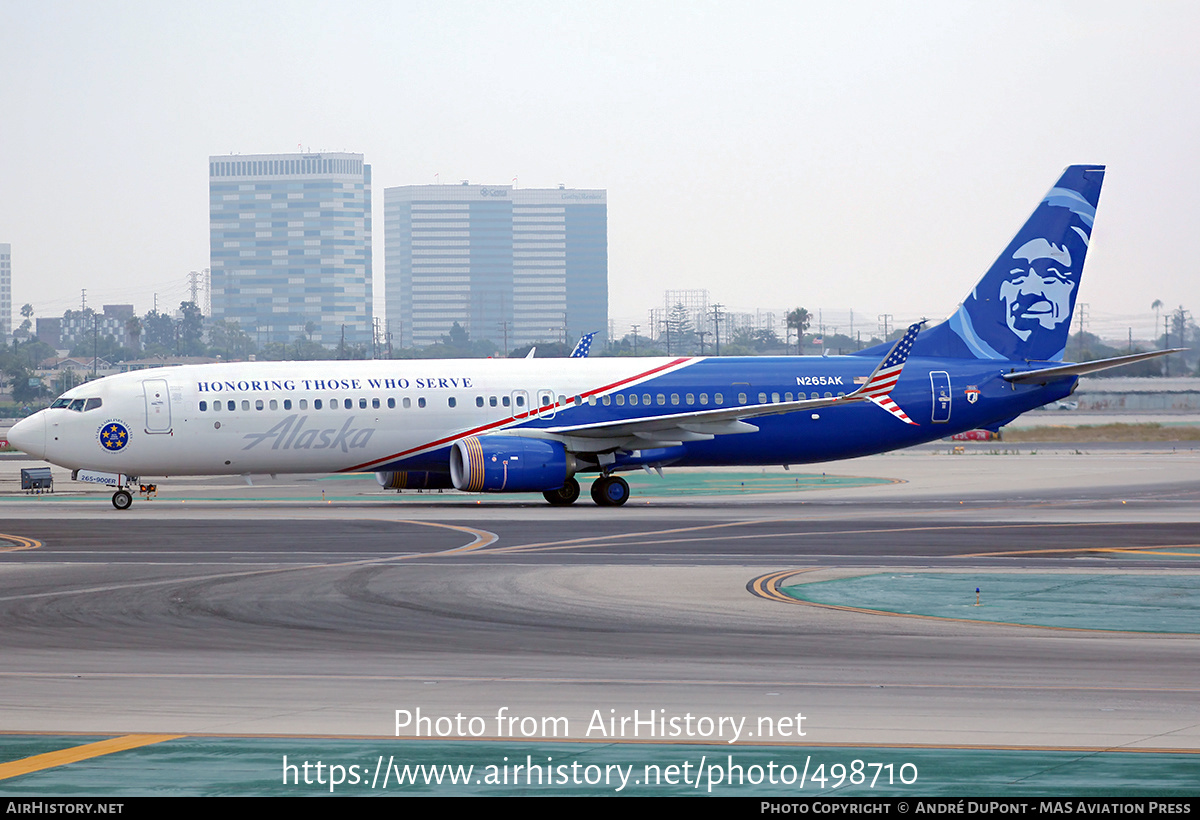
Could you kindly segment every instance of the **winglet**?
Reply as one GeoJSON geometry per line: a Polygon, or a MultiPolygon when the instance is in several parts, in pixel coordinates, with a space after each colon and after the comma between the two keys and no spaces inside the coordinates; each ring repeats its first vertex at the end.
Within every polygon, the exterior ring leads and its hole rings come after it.
{"type": "Polygon", "coordinates": [[[599,332],[593,331],[582,336],[569,357],[572,358],[584,358],[588,357],[593,338],[599,332]]]}
{"type": "Polygon", "coordinates": [[[890,352],[876,368],[865,384],[851,396],[867,399],[907,424],[916,425],[890,397],[890,392],[897,383],[917,335],[925,322],[921,321],[910,325],[903,337],[894,344],[890,352]]]}

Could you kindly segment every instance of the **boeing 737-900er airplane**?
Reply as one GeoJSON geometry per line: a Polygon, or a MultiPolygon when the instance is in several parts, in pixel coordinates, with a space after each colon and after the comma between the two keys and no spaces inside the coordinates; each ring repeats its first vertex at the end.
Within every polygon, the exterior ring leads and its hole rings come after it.
{"type": "Polygon", "coordinates": [[[373,471],[387,488],[453,488],[469,492],[541,492],[551,504],[571,504],[580,494],[577,474],[598,474],[590,493],[599,505],[620,506],[631,492],[619,472],[672,466],[787,465],[842,459],[897,449],[977,428],[997,429],[1026,411],[1071,395],[1080,375],[1171,352],[1158,351],[1081,364],[1062,363],[1104,173],[1103,166],[1069,166],[964,302],[947,320],[924,331],[915,323],[897,343],[843,356],[412,360],[256,362],[183,366],[115,375],[78,386],[10,429],[10,443],[31,455],[77,471],[76,476],[113,485],[113,506],[126,510],[137,476],[373,471]]]}

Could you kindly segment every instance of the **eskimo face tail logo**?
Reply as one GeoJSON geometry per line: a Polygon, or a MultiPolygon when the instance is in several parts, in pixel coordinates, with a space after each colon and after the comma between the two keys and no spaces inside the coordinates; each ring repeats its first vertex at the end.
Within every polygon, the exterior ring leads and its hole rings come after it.
{"type": "Polygon", "coordinates": [[[1007,279],[1000,285],[999,294],[1005,306],[1005,317],[1009,331],[1026,343],[1037,329],[1051,331],[1070,319],[1074,292],[1078,280],[1077,273],[1073,270],[1071,252],[1065,245],[1058,247],[1041,236],[1023,244],[1012,256],[1013,266],[1007,279]]]}
{"type": "Polygon", "coordinates": [[[1103,175],[1102,166],[1072,166],[1046,195],[1024,226],[952,317],[949,325],[976,357],[998,359],[1061,360],[1066,347],[1073,310],[1093,226],[1103,175]]]}
{"type": "Polygon", "coordinates": [[[99,441],[103,448],[112,452],[120,451],[129,443],[129,431],[125,425],[117,421],[109,421],[99,429],[98,434],[99,441]]]}

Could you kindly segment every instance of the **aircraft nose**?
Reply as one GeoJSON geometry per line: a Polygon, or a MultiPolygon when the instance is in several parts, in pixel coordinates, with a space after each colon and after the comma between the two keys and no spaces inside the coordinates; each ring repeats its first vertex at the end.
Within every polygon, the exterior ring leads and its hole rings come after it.
{"type": "Polygon", "coordinates": [[[46,433],[45,412],[41,411],[20,421],[9,430],[8,439],[10,444],[25,453],[36,458],[44,458],[46,433]]]}

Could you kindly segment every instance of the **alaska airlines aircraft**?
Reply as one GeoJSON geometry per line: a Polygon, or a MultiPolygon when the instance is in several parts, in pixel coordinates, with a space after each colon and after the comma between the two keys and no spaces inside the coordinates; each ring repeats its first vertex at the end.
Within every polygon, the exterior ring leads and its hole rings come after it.
{"type": "Polygon", "coordinates": [[[673,466],[788,465],[848,458],[901,448],[975,428],[997,429],[1022,413],[1072,394],[1080,375],[1172,352],[1158,351],[1081,364],[1061,364],[1103,179],[1103,166],[1070,166],[966,299],[947,320],[923,332],[918,322],[897,343],[839,357],[726,357],[323,361],[231,363],[177,367],[115,375],[78,386],[12,428],[8,439],[20,450],[114,487],[113,505],[126,510],[137,476],[373,471],[384,488],[453,488],[469,492],[541,492],[552,505],[572,504],[581,493],[576,474],[598,474],[590,492],[597,505],[620,506],[630,497],[622,471],[673,466]]]}

